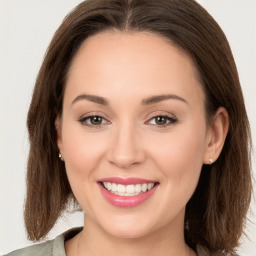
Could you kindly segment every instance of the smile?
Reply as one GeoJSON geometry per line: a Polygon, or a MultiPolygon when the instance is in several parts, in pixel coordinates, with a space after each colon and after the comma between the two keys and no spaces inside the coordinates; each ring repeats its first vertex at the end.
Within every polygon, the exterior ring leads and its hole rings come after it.
{"type": "Polygon", "coordinates": [[[152,189],[156,183],[152,183],[134,184],[126,185],[113,183],[107,182],[103,182],[103,186],[110,192],[116,195],[123,196],[134,196],[148,191],[152,189]]]}
{"type": "Polygon", "coordinates": [[[137,206],[141,204],[145,201],[152,197],[156,190],[159,185],[159,182],[141,179],[135,178],[127,178],[125,179],[121,178],[116,177],[112,178],[108,178],[98,181],[99,188],[103,196],[106,200],[108,202],[114,206],[121,207],[133,207],[137,206]]]}

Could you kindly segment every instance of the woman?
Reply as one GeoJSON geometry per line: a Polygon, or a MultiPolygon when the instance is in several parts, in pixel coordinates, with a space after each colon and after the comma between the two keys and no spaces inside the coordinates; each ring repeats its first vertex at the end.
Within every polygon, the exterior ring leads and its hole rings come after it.
{"type": "Polygon", "coordinates": [[[59,217],[72,200],[85,211],[85,227],[67,232],[51,241],[14,252],[10,255],[129,255],[235,255],[235,250],[242,232],[250,200],[251,190],[250,159],[250,131],[236,68],[226,37],[211,16],[194,0],[89,0],[82,3],[67,16],[56,33],[49,47],[37,79],[27,121],[30,143],[27,179],[27,195],[25,211],[25,222],[29,238],[34,241],[44,238],[54,225],[59,217]]]}

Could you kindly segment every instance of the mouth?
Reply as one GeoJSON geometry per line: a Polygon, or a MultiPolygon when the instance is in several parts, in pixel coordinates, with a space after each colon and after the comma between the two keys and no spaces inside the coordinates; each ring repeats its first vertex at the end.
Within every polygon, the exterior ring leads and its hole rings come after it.
{"type": "Polygon", "coordinates": [[[127,197],[131,196],[135,196],[145,192],[149,191],[155,187],[158,183],[156,182],[137,184],[131,184],[127,185],[114,183],[108,182],[101,182],[101,185],[107,190],[111,193],[120,196],[127,196],[127,197]]]}
{"type": "Polygon", "coordinates": [[[128,178],[124,179],[114,177],[116,178],[108,178],[98,181],[99,188],[104,198],[111,204],[118,207],[133,207],[137,206],[141,204],[145,201],[152,197],[160,183],[155,181],[135,178],[128,178]]]}

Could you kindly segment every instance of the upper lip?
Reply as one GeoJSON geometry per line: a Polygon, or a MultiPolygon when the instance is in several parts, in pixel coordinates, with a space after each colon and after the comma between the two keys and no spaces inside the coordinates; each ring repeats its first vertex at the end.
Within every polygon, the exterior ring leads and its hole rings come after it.
{"type": "Polygon", "coordinates": [[[104,183],[102,182],[108,182],[113,183],[126,185],[137,184],[152,183],[156,183],[157,181],[145,179],[138,178],[132,177],[128,178],[114,177],[109,177],[101,179],[98,182],[104,183]]]}

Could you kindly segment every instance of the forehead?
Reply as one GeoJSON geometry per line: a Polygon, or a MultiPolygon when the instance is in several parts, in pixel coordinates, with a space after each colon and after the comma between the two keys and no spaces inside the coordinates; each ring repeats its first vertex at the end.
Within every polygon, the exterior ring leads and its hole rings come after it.
{"type": "Polygon", "coordinates": [[[145,96],[145,94],[152,94],[171,93],[193,95],[203,98],[202,88],[197,71],[192,60],[187,54],[164,37],[148,32],[133,32],[105,31],[90,37],[84,41],[73,60],[69,71],[66,85],[67,94],[75,95],[81,93],[81,90],[85,93],[97,94],[108,97],[113,96],[113,92],[116,94],[121,93],[127,96],[145,96]]]}

